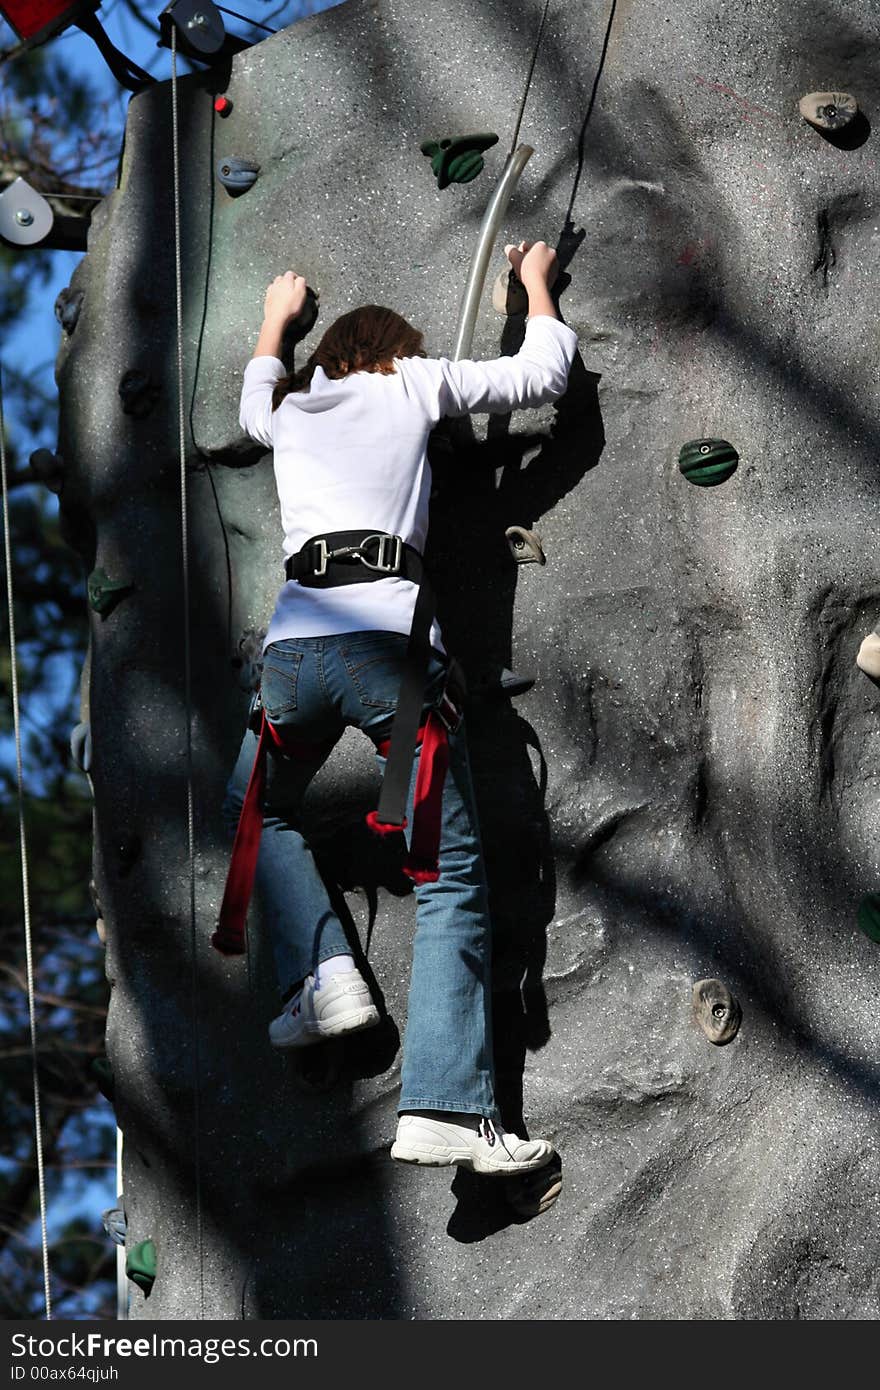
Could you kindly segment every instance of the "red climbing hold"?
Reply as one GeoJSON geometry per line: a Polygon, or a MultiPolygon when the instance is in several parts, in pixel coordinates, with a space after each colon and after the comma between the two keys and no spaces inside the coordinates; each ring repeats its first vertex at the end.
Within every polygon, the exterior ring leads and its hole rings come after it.
{"type": "Polygon", "coordinates": [[[226,97],[221,95],[215,98],[214,103],[214,109],[220,116],[226,116],[230,114],[233,108],[233,103],[226,97]]]}

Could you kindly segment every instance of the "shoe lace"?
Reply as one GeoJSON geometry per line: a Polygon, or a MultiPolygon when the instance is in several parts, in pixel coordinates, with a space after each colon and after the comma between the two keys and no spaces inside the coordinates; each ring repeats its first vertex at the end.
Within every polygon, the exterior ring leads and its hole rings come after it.
{"type": "Polygon", "coordinates": [[[499,1136],[491,1120],[486,1117],[482,1117],[480,1122],[479,1131],[480,1135],[489,1146],[493,1148],[499,1136]]]}

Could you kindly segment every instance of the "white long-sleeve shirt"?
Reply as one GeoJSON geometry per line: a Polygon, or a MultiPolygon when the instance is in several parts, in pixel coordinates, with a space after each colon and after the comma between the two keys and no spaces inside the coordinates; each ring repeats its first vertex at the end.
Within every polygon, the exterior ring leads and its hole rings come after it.
{"type": "MultiPolygon", "coordinates": [[[[555,318],[540,316],[528,320],[523,344],[516,355],[482,362],[411,357],[394,359],[394,374],[356,372],[334,381],[317,366],[308,390],[288,394],[276,412],[271,409],[272,388],[286,374],[283,363],[273,356],[256,356],[245,368],[239,422],[248,435],[274,451],[274,469],[281,509],[285,561],[313,536],[342,530],[386,531],[422,552],[427,535],[431,472],[426,453],[429,432],[442,417],[536,407],[562,396],[578,341],[574,332],[555,318]]],[[[289,580],[281,589],[263,647],[281,639],[370,630],[410,632],[417,586],[402,578],[390,577],[377,581],[318,590],[289,580]]],[[[431,631],[432,646],[444,649],[436,622],[431,631]]]]}

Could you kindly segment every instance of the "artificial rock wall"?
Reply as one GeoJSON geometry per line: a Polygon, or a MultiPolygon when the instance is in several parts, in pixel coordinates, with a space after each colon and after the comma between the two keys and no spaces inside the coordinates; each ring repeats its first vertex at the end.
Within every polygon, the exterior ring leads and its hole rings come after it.
{"type": "MultiPolygon", "coordinates": [[[[276,1006],[271,958],[253,911],[249,959],[224,960],[208,946],[228,863],[219,806],[246,712],[253,633],[266,625],[280,576],[280,536],[270,458],[239,433],[237,399],[270,279],[292,265],[320,291],[321,314],[297,361],[336,315],[363,302],[387,302],[425,329],[429,352],[449,352],[478,225],[513,132],[541,7],[518,0],[349,0],[238,55],[229,74],[181,79],[183,292],[191,585],[196,874],[195,978],[189,914],[169,83],[132,100],[119,187],[97,211],[75,283],[83,309],[59,356],[64,518],[88,568],[135,587],[105,618],[94,613],[87,701],[96,807],[95,869],[113,990],[107,1042],[124,1134],[128,1243],[154,1239],[159,1271],[149,1299],[132,1289],[132,1317],[876,1318],[878,1311],[877,948],[855,928],[856,903],[878,879],[878,691],[853,665],[860,638],[878,622],[876,365],[878,168],[870,122],[878,105],[880,7],[783,0],[616,4],[597,86],[610,6],[597,0],[551,6],[520,135],[535,147],[498,242],[538,237],[558,246],[568,279],[560,309],[581,340],[567,395],[557,406],[445,432],[436,440],[432,537],[444,627],[471,680],[470,738],[494,902],[498,1071],[507,1122],[553,1138],[563,1158],[564,1190],[550,1212],[527,1220],[521,1193],[464,1174],[403,1169],[389,1161],[413,919],[406,883],[360,825],[376,791],[368,746],[351,734],[317,781],[310,802],[310,832],[359,932],[392,1022],[356,1043],[296,1060],[269,1050],[265,1027],[276,1006]],[[439,192],[419,142],[482,130],[501,135],[478,180],[439,192]],[[819,88],[855,94],[869,137],[850,149],[830,143],[797,116],[798,97],[819,88]],[[743,1027],[728,1047],[713,1047],[690,1019],[691,983],[718,975],[741,1000],[743,1027]],[[706,434],[730,439],[742,455],[738,473],[718,489],[691,487],[675,466],[681,443],[706,434]],[[548,565],[516,567],[502,533],[513,522],[540,530],[548,565]],[[232,199],[214,171],[230,155],[261,165],[254,188],[232,199]],[[510,701],[492,693],[502,666],[537,676],[533,690],[510,701]],[[226,120],[211,107],[217,89],[234,102],[226,120]]],[[[515,350],[523,327],[493,310],[487,283],[473,355],[515,350]]]]}

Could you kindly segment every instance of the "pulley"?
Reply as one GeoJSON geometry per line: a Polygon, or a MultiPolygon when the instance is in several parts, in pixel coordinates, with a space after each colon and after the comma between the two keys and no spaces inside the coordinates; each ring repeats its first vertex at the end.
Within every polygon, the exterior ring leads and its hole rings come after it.
{"type": "Polygon", "coordinates": [[[173,0],[159,15],[160,33],[160,46],[171,47],[172,28],[177,30],[176,45],[178,52],[189,58],[208,65],[218,60],[228,58],[252,46],[248,41],[226,33],[222,17],[218,8],[211,0],[173,0]]]}
{"type": "Polygon", "coordinates": [[[0,194],[0,235],[7,241],[20,246],[32,246],[44,241],[52,229],[54,218],[52,210],[45,198],[29,185],[25,179],[18,177],[0,194]]]}

